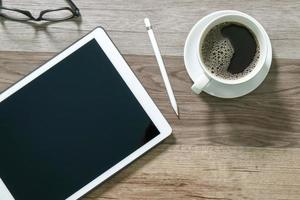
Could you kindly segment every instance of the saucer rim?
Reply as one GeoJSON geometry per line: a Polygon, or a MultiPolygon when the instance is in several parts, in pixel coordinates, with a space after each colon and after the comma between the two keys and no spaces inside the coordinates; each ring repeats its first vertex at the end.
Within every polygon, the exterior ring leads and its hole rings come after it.
{"type": "MultiPolygon", "coordinates": [[[[221,98],[237,98],[248,94],[255,90],[265,79],[270,69],[272,61],[272,47],[270,39],[264,28],[264,34],[265,34],[268,41],[267,40],[267,45],[270,49],[267,53],[266,63],[264,65],[258,73],[258,80],[252,84],[253,86],[245,89],[241,89],[237,91],[232,95],[224,95],[224,93],[218,94],[220,92],[216,91],[210,91],[209,87],[205,87],[202,91],[210,95],[221,98]],[[263,68],[267,68],[267,70],[262,70],[263,68]],[[262,73],[264,72],[265,74],[262,73]]],[[[185,67],[190,78],[194,83],[195,79],[194,77],[193,79],[194,74],[193,70],[189,63],[192,63],[192,61],[187,61],[191,56],[187,54],[188,49],[192,48],[191,41],[194,34],[194,33],[199,26],[205,26],[204,22],[213,16],[217,15],[222,15],[230,13],[240,13],[245,14],[243,13],[238,11],[232,10],[223,10],[221,11],[216,11],[207,15],[201,19],[193,26],[188,35],[185,42],[184,49],[184,61],[185,67]]],[[[244,83],[243,83],[236,85],[236,87],[243,88],[245,88],[245,85],[252,81],[251,80],[255,78],[254,76],[253,78],[244,83]]],[[[224,85],[226,84],[215,82],[217,81],[212,80],[209,84],[215,84],[222,85],[229,88],[231,86],[224,85]]],[[[204,73],[203,69],[198,71],[203,71],[198,73],[204,73]]],[[[196,58],[192,58],[193,60],[196,58]]]]}

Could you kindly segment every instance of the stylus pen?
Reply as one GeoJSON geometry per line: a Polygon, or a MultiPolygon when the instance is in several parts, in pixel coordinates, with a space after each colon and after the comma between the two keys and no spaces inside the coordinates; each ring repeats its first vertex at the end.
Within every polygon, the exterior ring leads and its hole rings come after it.
{"type": "Polygon", "coordinates": [[[147,31],[153,48],[160,70],[167,92],[169,98],[172,106],[177,116],[178,116],[178,108],[174,94],[168,77],[164,63],[156,40],[153,32],[152,27],[148,18],[145,18],[144,20],[147,31]]]}

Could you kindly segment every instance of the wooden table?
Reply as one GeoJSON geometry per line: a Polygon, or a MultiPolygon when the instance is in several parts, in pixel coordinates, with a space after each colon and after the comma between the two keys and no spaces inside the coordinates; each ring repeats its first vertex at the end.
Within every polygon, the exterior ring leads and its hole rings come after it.
{"type": "MultiPolygon", "coordinates": [[[[81,10],[82,20],[57,23],[36,24],[32,23],[21,23],[4,20],[0,20],[0,89],[5,89],[95,27],[101,25],[106,29],[136,74],[170,123],[174,130],[171,137],[112,178],[87,195],[83,200],[110,199],[191,199],[224,200],[300,200],[300,194],[300,2],[295,0],[278,1],[220,0],[211,1],[207,0],[126,0],[74,0],[81,10]],[[204,93],[198,96],[193,94],[190,89],[192,82],[188,76],[183,61],[183,46],[188,33],[194,24],[204,16],[215,10],[234,9],[248,13],[262,23],[271,38],[274,59],[270,72],[261,86],[249,95],[235,99],[221,99],[210,96],[204,93]],[[177,119],[170,106],[163,83],[143,22],[145,16],[150,18],[154,27],[181,113],[181,120],[177,119]]],[[[41,1],[34,0],[14,1],[6,0],[3,5],[31,10],[36,14],[43,9],[60,7],[67,4],[61,0],[41,1]]]]}

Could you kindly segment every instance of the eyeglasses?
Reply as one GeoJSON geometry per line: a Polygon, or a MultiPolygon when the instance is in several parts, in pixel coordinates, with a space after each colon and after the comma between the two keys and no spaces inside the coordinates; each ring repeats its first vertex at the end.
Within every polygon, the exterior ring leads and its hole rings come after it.
{"type": "Polygon", "coordinates": [[[68,20],[80,16],[80,12],[78,8],[73,2],[72,0],[66,0],[70,7],[64,7],[56,9],[49,9],[41,11],[38,17],[37,18],[33,17],[33,16],[30,11],[18,9],[7,8],[0,5],[0,16],[11,20],[22,21],[31,21],[29,20],[38,21],[42,21],[42,20],[46,21],[50,21],[54,22],[68,20]]]}

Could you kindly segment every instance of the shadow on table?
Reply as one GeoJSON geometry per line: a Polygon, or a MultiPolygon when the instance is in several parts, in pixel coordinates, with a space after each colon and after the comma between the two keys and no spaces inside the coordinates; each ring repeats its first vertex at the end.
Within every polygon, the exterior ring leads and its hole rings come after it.
{"type": "Polygon", "coordinates": [[[82,198],[82,200],[89,199],[90,199],[90,196],[95,195],[99,198],[105,198],[110,199],[110,197],[104,197],[105,193],[111,190],[119,184],[124,182],[135,173],[141,169],[146,165],[154,160],[161,154],[167,150],[171,145],[169,144],[173,144],[176,143],[176,138],[171,134],[164,142],[143,155],[131,164],[130,164],[113,176],[97,187],[95,188],[82,198]]]}
{"type": "MultiPolygon", "coordinates": [[[[42,21],[38,22],[34,21],[22,21],[7,19],[3,17],[0,16],[0,24],[5,32],[8,33],[5,35],[10,36],[10,39],[14,40],[15,38],[13,38],[12,37],[16,31],[20,31],[21,28],[32,28],[34,31],[33,37],[36,37],[40,31],[41,32],[45,33],[50,39],[53,39],[54,38],[50,32],[49,32],[48,28],[52,25],[64,23],[68,23],[68,25],[71,23],[77,26],[77,31],[81,31],[82,18],[81,16],[73,19],[62,21],[53,22],[47,21],[42,21]],[[17,28],[19,28],[18,30],[14,29],[11,29],[7,27],[7,23],[18,23],[24,26],[20,27],[17,28]]],[[[2,0],[0,0],[0,6],[2,6],[2,0]]],[[[20,39],[18,38],[16,38],[16,39],[20,39]]]]}
{"type": "Polygon", "coordinates": [[[267,147],[277,147],[292,146],[294,141],[289,136],[293,129],[291,122],[291,117],[289,114],[289,109],[280,95],[280,91],[278,87],[279,66],[277,60],[273,59],[270,71],[263,83],[254,91],[246,96],[234,99],[222,99],[213,97],[206,94],[201,94],[199,98],[206,102],[206,103],[209,108],[207,123],[207,127],[211,127],[208,133],[212,143],[234,146],[267,147]]]}
{"type": "Polygon", "coordinates": [[[44,21],[39,22],[29,21],[17,21],[8,19],[1,17],[0,18],[0,23],[3,29],[7,32],[11,31],[13,33],[17,30],[8,30],[7,26],[6,25],[7,22],[12,22],[19,23],[24,25],[28,25],[28,27],[31,27],[35,32],[34,36],[35,35],[36,36],[38,32],[42,31],[46,33],[49,36],[51,36],[50,32],[48,31],[48,27],[55,24],[66,23],[70,23],[70,22],[76,25],[77,26],[77,30],[79,31],[81,30],[80,27],[82,23],[82,18],[80,17],[77,18],[64,21],[52,22],[47,21],[43,22],[44,21]]]}

